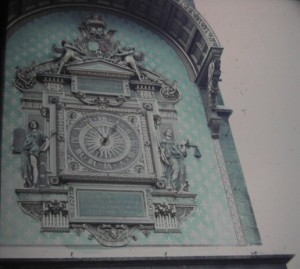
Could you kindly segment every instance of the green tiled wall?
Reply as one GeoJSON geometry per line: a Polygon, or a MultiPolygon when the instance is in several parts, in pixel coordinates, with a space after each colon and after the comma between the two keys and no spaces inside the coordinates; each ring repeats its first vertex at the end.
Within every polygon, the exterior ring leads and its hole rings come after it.
{"type": "MultiPolygon", "coordinates": [[[[181,225],[182,233],[177,234],[167,233],[151,233],[147,238],[141,233],[137,234],[138,241],[132,241],[129,245],[236,245],[237,241],[221,178],[200,95],[196,86],[190,80],[184,65],[174,50],[156,33],[130,20],[103,13],[102,16],[107,20],[107,29],[116,29],[115,39],[120,40],[123,45],[129,45],[135,47],[137,51],[143,51],[146,55],[144,66],[161,74],[171,80],[176,79],[182,95],[181,101],[177,104],[179,140],[189,138],[192,143],[200,146],[202,156],[201,160],[194,158],[191,153],[186,159],[187,175],[190,185],[190,189],[198,194],[196,198],[197,208],[196,212],[181,225]]],[[[37,63],[53,59],[51,48],[52,44],[59,44],[62,39],[74,40],[79,34],[78,26],[85,17],[90,13],[86,11],[70,11],[68,12],[57,12],[35,19],[24,25],[11,36],[7,42],[5,72],[4,112],[3,125],[3,144],[1,156],[2,174],[0,243],[5,245],[54,244],[99,245],[95,240],[89,240],[87,231],[78,236],[75,232],[63,233],[39,232],[40,226],[38,222],[22,212],[17,203],[17,197],[14,190],[23,186],[20,169],[20,156],[12,154],[11,146],[13,129],[21,127],[21,112],[20,93],[13,85],[16,66],[24,67],[30,64],[34,59],[37,63]]]]}

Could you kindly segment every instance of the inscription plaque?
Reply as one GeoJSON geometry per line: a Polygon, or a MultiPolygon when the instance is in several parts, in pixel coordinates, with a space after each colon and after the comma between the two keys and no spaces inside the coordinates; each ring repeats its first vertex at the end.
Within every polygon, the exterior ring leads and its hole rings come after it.
{"type": "Polygon", "coordinates": [[[78,77],[77,79],[76,77],[77,90],[90,93],[113,95],[117,96],[119,95],[123,95],[127,96],[129,93],[126,89],[126,87],[127,83],[123,81],[119,80],[113,80],[94,78],[90,78],[78,77]]]}
{"type": "Polygon", "coordinates": [[[78,217],[107,218],[147,218],[147,213],[145,204],[144,193],[141,191],[123,191],[101,190],[77,190],[78,213],[78,217]]]}

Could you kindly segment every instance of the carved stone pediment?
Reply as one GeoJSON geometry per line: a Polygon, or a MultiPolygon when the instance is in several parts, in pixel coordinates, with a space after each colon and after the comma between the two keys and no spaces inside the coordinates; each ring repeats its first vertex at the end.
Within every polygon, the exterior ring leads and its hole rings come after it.
{"type": "Polygon", "coordinates": [[[78,75],[98,77],[109,78],[124,79],[128,79],[132,78],[135,74],[131,69],[125,66],[121,66],[104,60],[91,60],[93,61],[84,62],[80,62],[69,64],[66,68],[68,72],[72,75],[78,75]]]}

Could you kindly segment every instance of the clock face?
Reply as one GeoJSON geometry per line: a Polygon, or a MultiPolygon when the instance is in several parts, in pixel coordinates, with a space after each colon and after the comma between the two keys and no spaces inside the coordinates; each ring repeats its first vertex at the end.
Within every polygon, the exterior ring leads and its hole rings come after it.
{"type": "Polygon", "coordinates": [[[138,160],[140,151],[140,145],[139,136],[136,130],[132,127],[130,123],[120,117],[113,114],[99,112],[86,114],[74,121],[69,130],[69,147],[74,157],[83,165],[95,171],[108,172],[116,172],[124,170],[130,167],[138,160]]]}

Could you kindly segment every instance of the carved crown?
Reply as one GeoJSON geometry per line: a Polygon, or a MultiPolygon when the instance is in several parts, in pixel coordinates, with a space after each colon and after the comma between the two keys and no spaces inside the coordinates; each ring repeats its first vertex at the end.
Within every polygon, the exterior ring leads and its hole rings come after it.
{"type": "Polygon", "coordinates": [[[107,25],[105,20],[99,15],[98,14],[94,14],[94,15],[89,16],[84,20],[82,24],[88,27],[103,28],[105,29],[107,25]]]}

